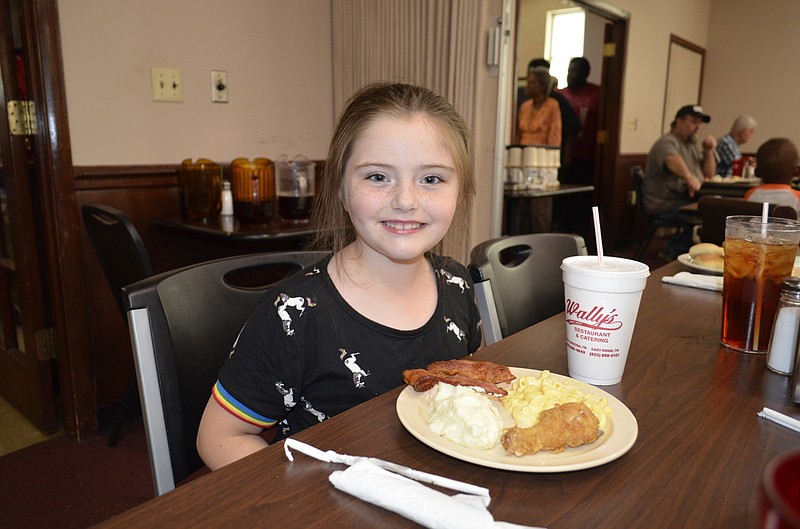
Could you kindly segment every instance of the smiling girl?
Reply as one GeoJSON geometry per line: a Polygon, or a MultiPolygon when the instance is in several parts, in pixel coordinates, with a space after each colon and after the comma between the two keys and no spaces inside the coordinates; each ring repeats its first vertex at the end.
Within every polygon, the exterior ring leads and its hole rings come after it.
{"type": "Polygon", "coordinates": [[[201,423],[197,443],[200,455],[212,470],[266,446],[259,434],[265,428],[278,427],[276,439],[284,438],[402,384],[402,370],[424,367],[433,361],[463,357],[475,351],[481,344],[480,321],[467,268],[439,254],[444,246],[455,247],[466,235],[467,217],[474,193],[474,157],[471,136],[461,117],[445,99],[427,89],[404,84],[372,84],[351,97],[334,133],[312,221],[318,230],[313,246],[332,251],[329,257],[271,287],[242,330],[212,392],[201,423]]]}

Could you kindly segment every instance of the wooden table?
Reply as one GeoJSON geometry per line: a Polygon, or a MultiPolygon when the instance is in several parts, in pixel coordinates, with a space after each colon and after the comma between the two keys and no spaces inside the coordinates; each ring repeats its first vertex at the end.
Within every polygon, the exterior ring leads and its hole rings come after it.
{"type": "Polygon", "coordinates": [[[276,214],[267,224],[242,224],[231,217],[226,218],[218,217],[207,220],[163,219],[153,221],[160,235],[184,260],[179,266],[237,255],[274,251],[304,250],[314,233],[308,221],[297,221],[285,220],[276,214]]]}
{"type": "Polygon", "coordinates": [[[526,188],[514,189],[506,189],[504,193],[504,199],[538,198],[569,194],[592,192],[595,188],[591,185],[571,184],[562,184],[557,187],[542,189],[530,189],[526,188]]]}
{"type": "MultiPolygon", "coordinates": [[[[536,201],[541,199],[581,193],[592,193],[595,188],[591,185],[569,184],[562,184],[558,187],[543,189],[506,189],[504,193],[504,234],[514,235],[524,233],[530,233],[530,218],[532,210],[536,207],[536,201]]],[[[552,210],[552,202],[548,205],[552,210]]]]}
{"type": "MultiPolygon", "coordinates": [[[[684,269],[676,261],[652,273],[643,297],[626,371],[621,384],[602,388],[626,403],[638,420],[639,438],[628,453],[604,466],[572,472],[549,474],[522,473],[486,468],[448,457],[422,444],[405,430],[396,417],[395,403],[401,387],[296,435],[298,439],[322,449],[380,458],[488,487],[492,496],[491,512],[497,520],[553,528],[699,527],[757,527],[760,480],[765,464],[777,454],[800,447],[800,434],[756,416],[764,405],[799,418],[800,410],[791,403],[789,378],[766,370],[764,355],[747,355],[722,348],[719,343],[721,294],[663,283],[659,279],[684,269]]],[[[343,466],[318,462],[299,454],[291,464],[285,459],[281,442],[240,461],[196,480],[106,522],[105,527],[271,526],[317,528],[348,527],[416,527],[406,519],[337,491],[328,483],[328,474],[343,466]]],[[[476,353],[475,358],[566,374],[563,315],[557,315],[476,353]]]]}
{"type": "Polygon", "coordinates": [[[741,181],[733,180],[728,182],[714,181],[704,181],[700,189],[697,193],[697,197],[704,195],[717,195],[727,197],[734,197],[743,198],[747,192],[754,187],[760,185],[761,181],[751,180],[741,181]]]}
{"type": "Polygon", "coordinates": [[[297,221],[285,220],[276,214],[268,223],[260,224],[243,224],[232,217],[217,217],[205,221],[201,220],[171,219],[158,220],[153,223],[161,229],[211,242],[239,244],[267,244],[286,241],[301,241],[313,235],[314,231],[310,226],[308,220],[301,220],[297,221]]]}

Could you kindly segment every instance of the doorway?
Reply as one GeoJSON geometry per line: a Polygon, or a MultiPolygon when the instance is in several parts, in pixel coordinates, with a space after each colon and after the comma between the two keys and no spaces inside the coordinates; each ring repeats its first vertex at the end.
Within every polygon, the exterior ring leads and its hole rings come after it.
{"type": "Polygon", "coordinates": [[[36,147],[34,106],[30,106],[25,48],[22,36],[22,9],[18,1],[3,2],[1,18],[2,28],[2,102],[9,115],[0,126],[0,152],[1,158],[0,203],[3,219],[0,229],[0,379],[0,394],[27,418],[46,433],[56,429],[55,386],[51,323],[45,307],[45,299],[49,295],[45,288],[40,247],[36,234],[41,232],[41,206],[36,196],[36,147]]]}
{"type": "Polygon", "coordinates": [[[67,432],[78,438],[95,433],[97,425],[89,347],[83,272],[80,257],[80,229],[74,191],[56,0],[0,0],[0,101],[11,118],[0,118],[0,284],[0,395],[44,432],[53,432],[62,420],[67,432]]]}
{"type": "MultiPolygon", "coordinates": [[[[620,131],[622,90],[625,67],[625,53],[629,13],[614,8],[603,2],[592,0],[525,0],[535,4],[542,17],[541,25],[531,30],[543,34],[544,17],[547,10],[577,6],[585,10],[588,16],[595,21],[591,25],[590,40],[595,43],[590,49],[585,49],[584,53],[592,62],[592,74],[599,73],[601,90],[598,115],[597,142],[593,182],[595,187],[593,203],[598,205],[614,226],[616,195],[627,192],[628,180],[620,181],[616,175],[620,131]]],[[[520,0],[507,0],[515,14],[508,44],[513,49],[501,56],[507,57],[507,64],[501,64],[501,70],[507,67],[508,72],[505,76],[501,73],[500,99],[498,106],[498,124],[496,146],[494,200],[495,212],[503,210],[503,194],[505,146],[509,143],[516,120],[514,113],[520,64],[524,64],[523,71],[527,72],[527,60],[543,55],[545,34],[539,35],[541,43],[539,54],[522,57],[519,51],[519,40],[525,35],[530,39],[531,31],[526,31],[519,17],[520,0]],[[510,84],[504,84],[506,79],[510,80],[510,84]]],[[[502,213],[493,215],[493,236],[501,236],[502,213]]]]}

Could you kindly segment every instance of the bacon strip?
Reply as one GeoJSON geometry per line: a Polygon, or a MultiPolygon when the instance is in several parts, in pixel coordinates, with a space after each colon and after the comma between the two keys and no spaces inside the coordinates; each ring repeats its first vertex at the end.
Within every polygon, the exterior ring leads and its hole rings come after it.
{"type": "Polygon", "coordinates": [[[467,377],[494,383],[509,383],[517,377],[511,373],[510,369],[506,366],[490,362],[486,362],[466,360],[447,360],[445,361],[439,361],[428,365],[427,370],[432,373],[442,375],[462,375],[467,377]]]}
{"type": "Polygon", "coordinates": [[[427,391],[440,382],[448,384],[482,388],[487,394],[498,396],[503,396],[507,395],[507,391],[494,383],[489,381],[481,380],[462,375],[450,375],[433,373],[424,369],[412,369],[403,372],[403,378],[405,382],[413,387],[416,391],[421,392],[427,391]]]}

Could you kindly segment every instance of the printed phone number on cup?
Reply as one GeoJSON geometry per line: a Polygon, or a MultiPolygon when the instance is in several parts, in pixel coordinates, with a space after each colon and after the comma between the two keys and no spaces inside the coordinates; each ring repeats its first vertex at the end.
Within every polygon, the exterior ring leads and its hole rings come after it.
{"type": "MultiPolygon", "coordinates": [[[[614,348],[614,349],[609,348],[609,349],[590,349],[588,353],[589,357],[608,358],[615,358],[620,356],[619,350],[614,348]]],[[[587,355],[586,346],[577,343],[567,338],[567,343],[569,348],[580,354],[587,355]]],[[[576,333],[576,337],[580,339],[586,339],[586,337],[576,333]]],[[[602,340],[592,339],[595,337],[590,337],[588,341],[600,341],[602,340]]]]}

